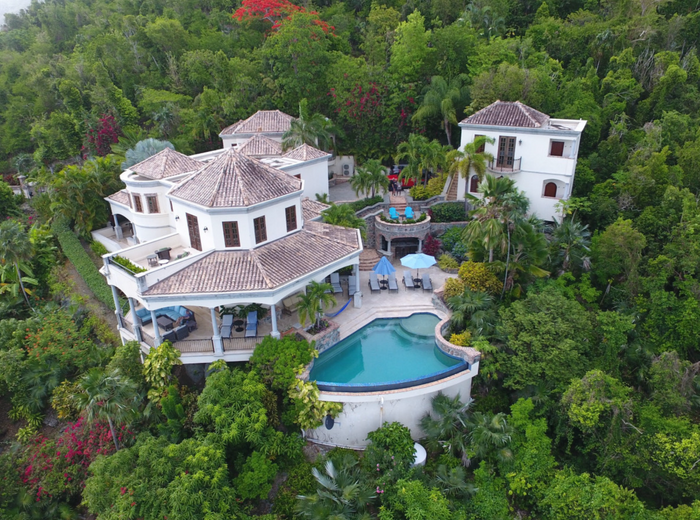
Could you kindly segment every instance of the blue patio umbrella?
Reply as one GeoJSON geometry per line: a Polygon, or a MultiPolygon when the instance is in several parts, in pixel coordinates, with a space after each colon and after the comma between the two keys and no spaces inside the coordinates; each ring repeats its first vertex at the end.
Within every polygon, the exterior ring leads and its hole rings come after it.
{"type": "Polygon", "coordinates": [[[390,274],[395,272],[396,270],[391,263],[386,257],[382,257],[378,263],[372,269],[376,274],[386,276],[390,274]]]}
{"type": "MultiPolygon", "coordinates": [[[[435,257],[421,253],[407,255],[401,258],[401,264],[406,267],[413,269],[428,268],[436,263],[435,257]]],[[[418,275],[419,277],[419,270],[418,275]]]]}

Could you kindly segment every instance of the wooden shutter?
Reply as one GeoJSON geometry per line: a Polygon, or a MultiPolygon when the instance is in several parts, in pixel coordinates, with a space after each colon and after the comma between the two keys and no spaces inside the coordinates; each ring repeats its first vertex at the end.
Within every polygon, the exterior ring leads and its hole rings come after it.
{"type": "Polygon", "coordinates": [[[551,141],[550,154],[552,156],[564,157],[563,156],[564,146],[564,142],[560,141],[551,141]]]}
{"type": "Polygon", "coordinates": [[[238,223],[235,221],[231,222],[223,222],[223,230],[225,242],[225,247],[240,247],[240,239],[238,227],[238,223]]]}
{"type": "Polygon", "coordinates": [[[136,212],[142,213],[143,211],[142,203],[140,195],[136,194],[133,195],[134,203],[134,207],[136,212]]]}
{"type": "Polygon", "coordinates": [[[256,244],[263,242],[267,240],[266,227],[265,216],[254,219],[254,228],[256,244]]]}
{"type": "Polygon", "coordinates": [[[190,241],[191,248],[201,251],[202,249],[201,240],[199,230],[197,217],[190,214],[186,213],[187,224],[189,233],[190,241]]]}
{"type": "Polygon", "coordinates": [[[149,214],[158,213],[159,213],[159,209],[157,197],[156,195],[146,195],[146,200],[149,214]]]}
{"type": "Polygon", "coordinates": [[[297,229],[296,206],[290,206],[285,209],[286,223],[288,232],[292,231],[297,229]]]}
{"type": "Polygon", "coordinates": [[[545,185],[544,194],[545,197],[551,197],[555,198],[557,195],[557,186],[554,182],[550,182],[545,185]]]}

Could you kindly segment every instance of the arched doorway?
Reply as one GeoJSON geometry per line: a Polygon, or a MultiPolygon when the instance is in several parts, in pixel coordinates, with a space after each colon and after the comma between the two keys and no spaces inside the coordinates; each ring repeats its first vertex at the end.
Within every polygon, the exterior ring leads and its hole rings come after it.
{"type": "Polygon", "coordinates": [[[556,198],[557,194],[557,187],[556,183],[552,182],[549,182],[545,184],[544,193],[544,197],[547,197],[556,198]]]}
{"type": "Polygon", "coordinates": [[[470,186],[469,191],[472,193],[476,193],[478,189],[479,179],[477,175],[473,175],[470,180],[470,186]]]}
{"type": "Polygon", "coordinates": [[[113,214],[110,218],[110,223],[112,224],[117,240],[126,240],[132,242],[137,243],[135,236],[134,228],[132,222],[124,216],[120,214],[113,214]]]}

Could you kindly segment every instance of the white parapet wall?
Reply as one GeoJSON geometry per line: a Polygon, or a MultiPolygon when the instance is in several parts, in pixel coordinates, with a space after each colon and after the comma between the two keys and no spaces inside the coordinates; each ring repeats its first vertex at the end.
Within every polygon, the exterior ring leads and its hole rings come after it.
{"type": "Polygon", "coordinates": [[[398,422],[409,428],[414,440],[419,440],[424,434],[419,424],[422,417],[431,410],[431,400],[440,392],[451,397],[459,394],[462,402],[468,401],[470,397],[472,379],[478,372],[478,361],[472,368],[435,382],[399,390],[392,390],[383,392],[351,393],[320,392],[320,400],[343,403],[343,412],[335,419],[331,430],[325,425],[307,432],[307,439],[318,444],[355,449],[364,449],[369,443],[366,435],[387,423],[398,422]]]}

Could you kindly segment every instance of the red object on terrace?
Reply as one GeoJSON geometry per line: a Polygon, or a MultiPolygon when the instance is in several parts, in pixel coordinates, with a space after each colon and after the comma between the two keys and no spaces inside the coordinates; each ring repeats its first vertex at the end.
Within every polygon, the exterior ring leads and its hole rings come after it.
{"type": "MultiPolygon", "coordinates": [[[[415,184],[415,179],[411,178],[405,178],[401,180],[401,184],[404,189],[413,187],[415,184]]],[[[395,174],[392,174],[388,176],[388,180],[398,182],[398,178],[399,176],[395,174]]]]}

